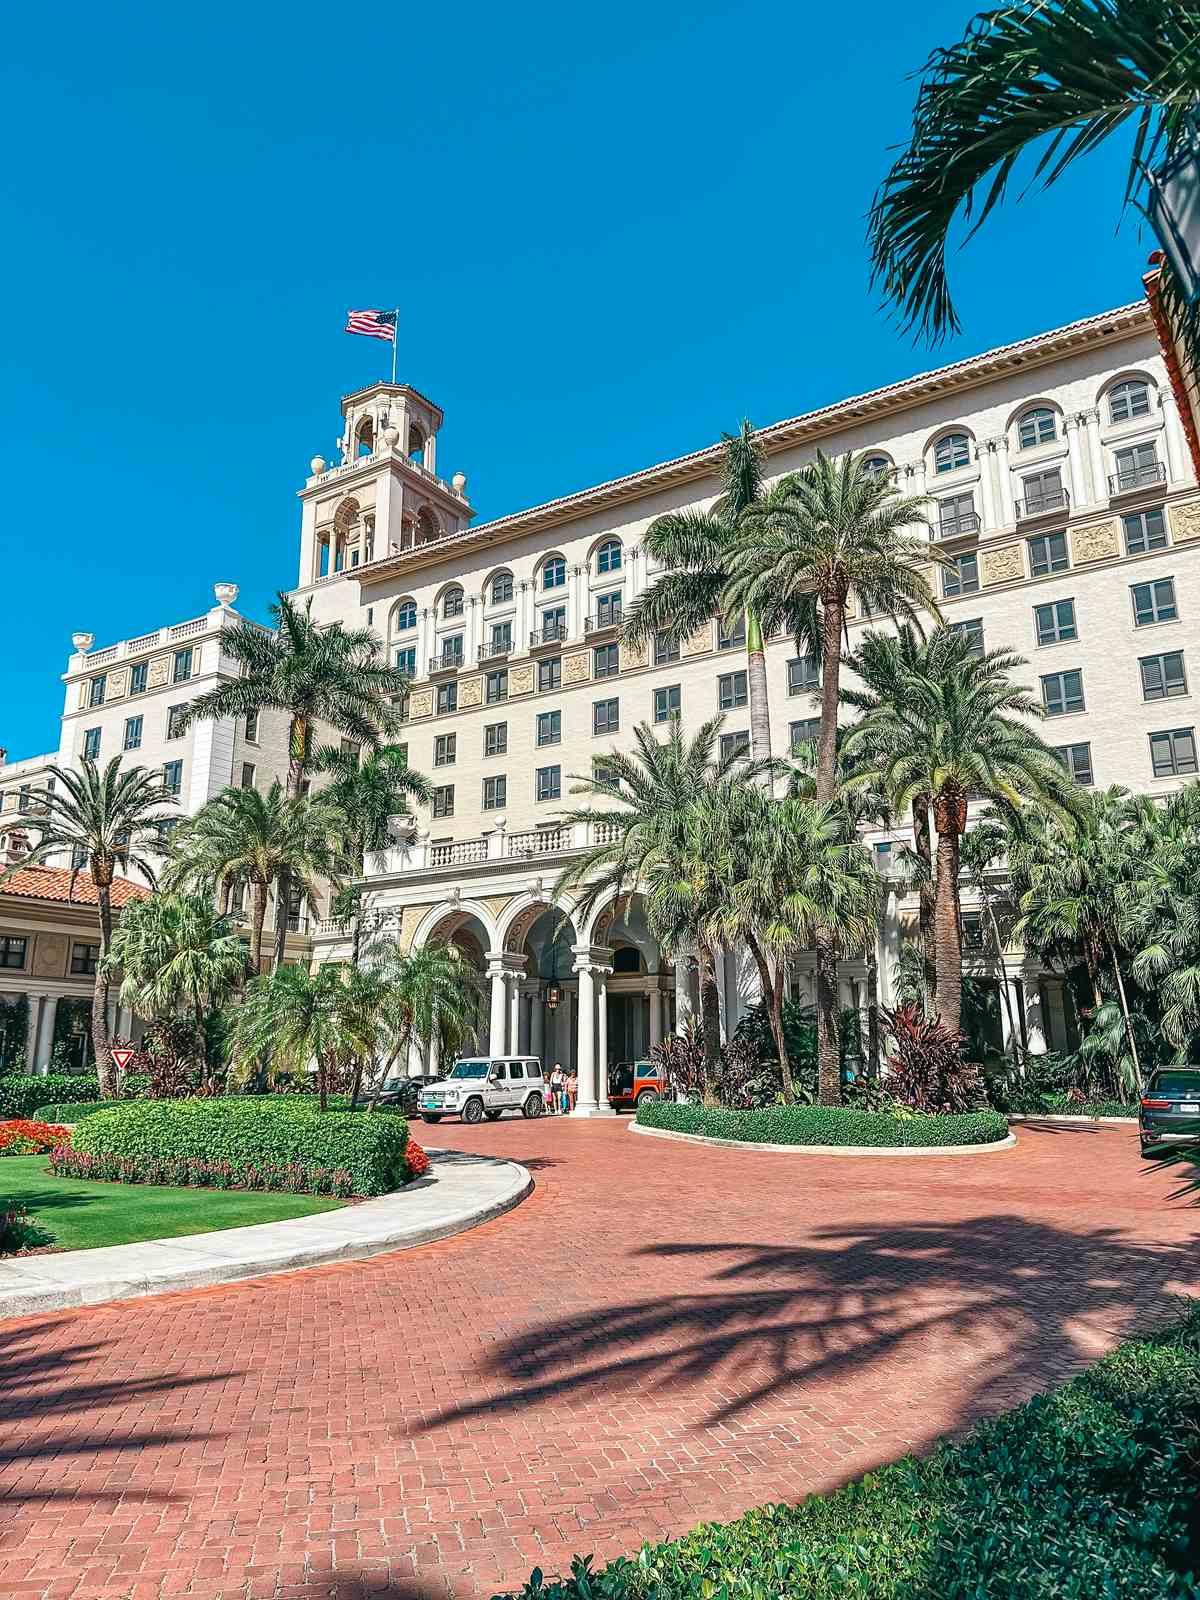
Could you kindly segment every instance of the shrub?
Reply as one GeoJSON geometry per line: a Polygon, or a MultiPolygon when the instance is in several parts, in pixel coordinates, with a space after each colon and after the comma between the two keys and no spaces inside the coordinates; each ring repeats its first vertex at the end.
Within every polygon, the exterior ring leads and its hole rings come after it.
{"type": "Polygon", "coordinates": [[[200,1187],[224,1190],[241,1189],[324,1195],[347,1198],[355,1194],[353,1177],[346,1168],[329,1168],[303,1162],[236,1164],[228,1160],[212,1161],[194,1157],[122,1157],[108,1151],[90,1155],[61,1145],[51,1154],[50,1169],[56,1176],[171,1187],[200,1187]]]}
{"type": "Polygon", "coordinates": [[[66,1127],[33,1120],[18,1119],[0,1123],[0,1157],[43,1153],[69,1141],[69,1133],[66,1127]]]}
{"type": "Polygon", "coordinates": [[[115,1109],[138,1103],[130,1101],[87,1100],[85,1101],[64,1101],[37,1107],[33,1114],[35,1119],[48,1122],[61,1123],[75,1123],[90,1115],[100,1111],[115,1109]]]}
{"type": "Polygon", "coordinates": [[[24,1206],[10,1204],[0,1211],[0,1256],[11,1255],[21,1250],[39,1248],[52,1244],[54,1236],[29,1217],[24,1206]]]}
{"type": "Polygon", "coordinates": [[[31,1116],[39,1106],[60,1101],[96,1100],[101,1096],[98,1079],[93,1075],[64,1074],[39,1076],[9,1074],[0,1078],[0,1120],[31,1116]]]}
{"type": "Polygon", "coordinates": [[[547,1583],[537,1571],[521,1591],[522,1600],[766,1600],[779,1595],[809,1600],[907,1600],[993,1596],[1025,1600],[1191,1600],[1200,1576],[1200,1532],[1194,1512],[1200,1477],[1195,1444],[1200,1421],[1200,1308],[1194,1308],[1179,1325],[1149,1339],[1128,1343],[1053,1394],[1042,1395],[920,1460],[908,1456],[825,1496],[753,1510],[730,1524],[703,1524],[678,1541],[644,1547],[640,1555],[592,1573],[588,1559],[576,1561],[570,1578],[547,1583]]]}
{"type": "Polygon", "coordinates": [[[373,1117],[364,1112],[319,1111],[310,1097],[261,1097],[149,1101],[98,1112],[86,1118],[76,1130],[74,1145],[84,1154],[113,1156],[136,1163],[139,1169],[149,1160],[195,1160],[210,1163],[229,1162],[239,1176],[265,1166],[280,1168],[297,1166],[347,1172],[355,1195],[375,1195],[394,1189],[404,1179],[408,1124],[402,1117],[373,1117]]]}
{"type": "Polygon", "coordinates": [[[1003,1115],[990,1111],[961,1114],[900,1116],[848,1107],[776,1106],[746,1112],[661,1101],[640,1106],[635,1120],[646,1126],[731,1140],[796,1145],[865,1146],[882,1148],[989,1144],[1008,1137],[1008,1127],[1003,1115]]]}
{"type": "Polygon", "coordinates": [[[916,1005],[905,1005],[892,1011],[882,1010],[881,1018],[892,1049],[888,1063],[886,1091],[899,1103],[917,1111],[932,1113],[966,1112],[986,1103],[986,1092],[977,1066],[962,1059],[963,1036],[946,1027],[939,1019],[929,1020],[916,1005]]]}

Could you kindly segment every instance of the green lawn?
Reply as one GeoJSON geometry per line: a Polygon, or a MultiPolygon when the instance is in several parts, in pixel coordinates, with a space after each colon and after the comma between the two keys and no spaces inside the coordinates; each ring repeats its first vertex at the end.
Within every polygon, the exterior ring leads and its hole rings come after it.
{"type": "Polygon", "coordinates": [[[32,1218],[54,1235],[55,1244],[65,1249],[82,1249],[188,1235],[327,1212],[346,1203],[340,1199],[304,1195],[161,1187],[57,1178],[48,1172],[48,1158],[43,1155],[0,1158],[0,1203],[24,1205],[32,1218]]]}

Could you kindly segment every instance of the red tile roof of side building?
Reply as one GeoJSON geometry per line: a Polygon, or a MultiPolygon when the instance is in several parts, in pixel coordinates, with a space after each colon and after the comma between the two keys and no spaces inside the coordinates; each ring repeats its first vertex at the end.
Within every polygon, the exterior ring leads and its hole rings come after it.
{"type": "MultiPolygon", "coordinates": [[[[16,868],[6,873],[0,867],[0,894],[18,898],[45,900],[77,905],[97,905],[97,890],[91,877],[87,872],[40,866],[16,868]]],[[[133,901],[149,898],[150,890],[120,877],[113,879],[111,894],[113,907],[120,908],[133,901]]]]}

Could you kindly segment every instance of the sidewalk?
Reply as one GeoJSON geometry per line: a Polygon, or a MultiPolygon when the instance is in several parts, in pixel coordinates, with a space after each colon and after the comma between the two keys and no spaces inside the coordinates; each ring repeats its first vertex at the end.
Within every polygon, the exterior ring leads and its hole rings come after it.
{"type": "Polygon", "coordinates": [[[0,1260],[0,1318],[22,1316],[177,1290],[198,1288],[330,1262],[360,1258],[444,1239],[499,1215],[520,1203],[534,1187],[529,1172],[517,1163],[485,1156],[430,1150],[430,1173],[396,1193],[317,1215],[157,1241],[0,1260]]]}

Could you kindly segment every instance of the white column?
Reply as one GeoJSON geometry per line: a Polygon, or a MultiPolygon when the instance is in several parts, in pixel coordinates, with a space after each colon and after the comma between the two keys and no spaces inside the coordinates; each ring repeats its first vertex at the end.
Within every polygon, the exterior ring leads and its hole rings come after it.
{"type": "Polygon", "coordinates": [[[464,651],[464,661],[469,664],[476,664],[478,659],[478,648],[480,641],[478,635],[478,623],[479,607],[474,596],[468,596],[466,600],[464,651]]]}
{"type": "Polygon", "coordinates": [[[45,996],[30,994],[28,998],[28,1011],[25,1056],[25,1072],[32,1075],[37,1069],[39,1034],[41,1017],[45,996]]]}
{"type": "Polygon", "coordinates": [[[576,1106],[572,1114],[578,1117],[598,1115],[597,1089],[595,1059],[595,1002],[593,973],[589,960],[585,958],[576,964],[578,984],[578,1025],[577,1070],[579,1086],[576,1106]]]}
{"type": "Polygon", "coordinates": [[[440,1049],[440,1042],[436,1031],[430,1039],[429,1048],[429,1070],[431,1075],[438,1076],[441,1072],[440,1049]]]}
{"type": "Polygon", "coordinates": [[[980,510],[982,530],[986,532],[993,530],[997,525],[994,490],[992,474],[992,460],[996,445],[996,440],[986,440],[977,444],[976,455],[980,468],[980,484],[982,504],[980,510]]]}
{"type": "Polygon", "coordinates": [[[1024,979],[1026,1027],[1029,1053],[1035,1055],[1047,1053],[1047,1047],[1042,1012],[1040,984],[1036,973],[1026,972],[1024,979]]]}
{"type": "Polygon", "coordinates": [[[516,598],[515,638],[514,643],[515,653],[522,654],[528,650],[530,635],[533,631],[531,592],[529,582],[521,580],[518,586],[516,598]]]}
{"type": "Polygon", "coordinates": [[[422,1075],[424,1071],[424,1051],[419,1041],[415,1038],[410,1038],[406,1067],[407,1075],[411,1077],[417,1077],[422,1075]]]}
{"type": "Polygon", "coordinates": [[[520,986],[521,974],[514,971],[509,974],[510,993],[509,998],[509,1018],[507,1051],[511,1054],[520,1054],[520,1018],[521,996],[520,986]]]}
{"type": "Polygon", "coordinates": [[[1175,395],[1169,387],[1159,392],[1164,419],[1165,441],[1169,482],[1177,482],[1190,476],[1187,467],[1187,450],[1182,431],[1175,395]]]}
{"type": "Polygon", "coordinates": [[[491,986],[490,1001],[489,1053],[495,1057],[505,1054],[505,977],[502,957],[489,957],[487,975],[491,986]]]}
{"type": "Polygon", "coordinates": [[[596,978],[597,1029],[598,1035],[596,1064],[597,1096],[599,1106],[602,1112],[608,1105],[608,1027],[606,975],[602,968],[596,978]]]}
{"type": "Polygon", "coordinates": [[[996,441],[996,463],[999,482],[999,498],[997,504],[997,525],[1007,526],[1015,524],[1015,507],[1012,486],[1007,434],[1001,434],[996,441]]]}
{"type": "Polygon", "coordinates": [[[570,568],[569,579],[568,630],[570,638],[573,642],[582,638],[587,607],[587,568],[577,565],[570,568]]]}
{"type": "Polygon", "coordinates": [[[46,1001],[40,1028],[40,1038],[37,1050],[35,1070],[44,1076],[48,1072],[53,1051],[53,1044],[58,1000],[58,996],[48,996],[46,1001]]]}
{"type": "Polygon", "coordinates": [[[1073,508],[1089,503],[1090,499],[1085,471],[1079,424],[1080,420],[1079,415],[1067,415],[1065,419],[1065,428],[1068,445],[1071,504],[1073,508]]]}
{"type": "Polygon", "coordinates": [[[675,975],[676,1013],[676,1030],[682,1034],[695,1010],[691,987],[691,960],[684,956],[676,956],[674,961],[675,975]]]}
{"type": "Polygon", "coordinates": [[[1108,499],[1108,490],[1100,434],[1099,409],[1092,408],[1080,414],[1086,426],[1088,445],[1088,453],[1091,466],[1093,490],[1092,499],[1097,503],[1108,499]]]}
{"type": "Polygon", "coordinates": [[[662,995],[657,986],[650,991],[649,1000],[649,1043],[651,1050],[662,1042],[662,995]]]}

